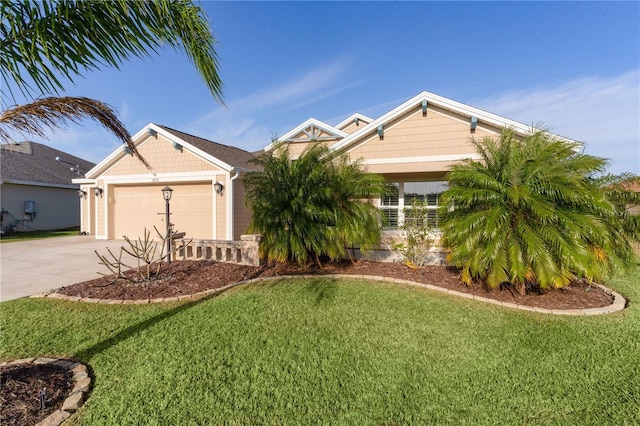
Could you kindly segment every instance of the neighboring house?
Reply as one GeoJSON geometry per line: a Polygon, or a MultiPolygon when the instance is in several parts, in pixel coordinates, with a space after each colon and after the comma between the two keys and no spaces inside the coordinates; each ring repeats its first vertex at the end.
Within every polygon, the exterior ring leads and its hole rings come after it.
{"type": "Polygon", "coordinates": [[[99,239],[121,239],[126,236],[132,239],[143,236],[145,227],[151,233],[151,237],[157,239],[154,226],[162,233],[166,229],[165,210],[162,188],[168,186],[173,189],[170,205],[170,221],[177,232],[185,232],[187,237],[197,239],[238,240],[249,224],[249,212],[244,203],[245,194],[242,175],[254,167],[248,161],[254,157],[252,153],[236,148],[227,146],[155,124],[149,124],[132,137],[140,153],[149,163],[152,168],[147,168],[140,160],[122,148],[115,151],[87,173],[84,179],[73,179],[87,195],[81,202],[81,229],[99,239]]]}
{"type": "MultiPolygon", "coordinates": [[[[624,189],[631,192],[640,193],[640,180],[636,180],[628,181],[622,184],[624,189]]],[[[640,205],[636,204],[630,204],[626,206],[627,213],[635,214],[640,214],[640,205]]]]}
{"type": "Polygon", "coordinates": [[[2,210],[2,232],[65,229],[80,226],[78,185],[72,183],[72,179],[82,175],[95,164],[39,143],[32,142],[10,143],[0,145],[0,199],[2,210]]]}

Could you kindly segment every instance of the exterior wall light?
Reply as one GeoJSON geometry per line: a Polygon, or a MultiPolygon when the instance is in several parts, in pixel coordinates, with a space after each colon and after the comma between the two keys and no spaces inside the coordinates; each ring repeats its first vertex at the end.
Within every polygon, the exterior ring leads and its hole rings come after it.
{"type": "Polygon", "coordinates": [[[95,196],[99,196],[102,195],[103,191],[103,188],[99,187],[95,186],[97,187],[94,187],[94,192],[95,196]]]}
{"type": "Polygon", "coordinates": [[[224,188],[224,184],[223,186],[220,182],[216,182],[213,186],[214,186],[214,191],[215,189],[216,194],[221,194],[224,188]]]}
{"type": "Polygon", "coordinates": [[[87,192],[81,189],[80,189],[77,191],[78,195],[81,199],[86,197],[87,196],[87,192]]]}

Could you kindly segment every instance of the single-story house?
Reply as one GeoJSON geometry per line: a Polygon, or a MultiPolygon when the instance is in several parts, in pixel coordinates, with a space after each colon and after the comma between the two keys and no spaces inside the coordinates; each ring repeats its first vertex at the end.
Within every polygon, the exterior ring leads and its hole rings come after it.
{"type": "Polygon", "coordinates": [[[81,176],[96,164],[39,143],[26,141],[18,143],[0,144],[0,178],[1,232],[67,229],[80,226],[80,212],[79,185],[72,183],[72,179],[81,176]]]}
{"type": "MultiPolygon", "coordinates": [[[[134,143],[153,168],[148,169],[135,157],[123,150],[117,150],[86,174],[86,178],[73,180],[92,195],[82,201],[82,229],[100,238],[111,239],[141,235],[143,228],[155,225],[161,230],[165,229],[163,212],[165,207],[161,189],[168,184],[174,191],[170,204],[172,214],[171,219],[177,231],[185,231],[188,237],[200,239],[237,240],[246,231],[251,213],[245,205],[242,175],[253,170],[253,153],[223,145],[162,126],[149,124],[134,136],[134,143]],[[219,194],[214,188],[218,182],[224,188],[219,194]]],[[[310,118],[282,136],[275,142],[287,144],[295,156],[312,143],[326,144],[332,150],[346,154],[353,160],[360,159],[368,171],[381,174],[396,188],[396,192],[374,202],[387,213],[386,229],[394,230],[402,223],[404,207],[414,198],[425,199],[433,212],[431,220],[437,226],[438,197],[448,186],[445,176],[450,166],[463,158],[477,158],[470,138],[497,137],[505,126],[523,135],[530,131],[530,126],[427,92],[422,92],[376,119],[359,114],[352,115],[335,126],[310,118]]],[[[274,142],[265,147],[265,152],[273,152],[275,147],[274,142]]]]}

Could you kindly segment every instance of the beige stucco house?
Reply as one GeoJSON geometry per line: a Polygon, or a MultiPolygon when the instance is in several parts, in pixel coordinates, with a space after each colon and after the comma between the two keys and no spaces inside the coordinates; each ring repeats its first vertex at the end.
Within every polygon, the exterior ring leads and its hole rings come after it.
{"type": "MultiPolygon", "coordinates": [[[[425,199],[433,212],[432,217],[433,224],[437,226],[438,195],[448,188],[445,176],[451,165],[465,158],[477,158],[471,138],[497,137],[505,126],[523,135],[531,130],[530,126],[427,92],[422,92],[378,118],[374,119],[356,113],[335,126],[311,118],[280,137],[276,142],[288,144],[291,153],[295,155],[301,152],[311,143],[321,143],[338,152],[346,154],[353,160],[359,159],[369,172],[381,174],[396,187],[396,193],[373,201],[387,213],[386,229],[396,228],[403,222],[403,211],[413,198],[425,199]]],[[[276,144],[270,144],[264,150],[273,151],[276,144]]]]}
{"type": "Polygon", "coordinates": [[[100,239],[121,239],[125,236],[135,238],[142,236],[146,227],[155,236],[154,225],[163,233],[166,227],[165,216],[165,202],[161,191],[166,185],[173,189],[170,205],[171,214],[170,221],[177,232],[185,232],[187,237],[198,239],[239,240],[241,234],[246,231],[249,221],[249,213],[244,204],[244,188],[241,177],[253,167],[249,161],[254,155],[246,151],[214,142],[159,125],[148,124],[132,138],[139,152],[150,164],[150,169],[124,148],[118,149],[86,173],[86,178],[74,180],[86,194],[81,200],[81,230],[100,239]]]}
{"type": "MultiPolygon", "coordinates": [[[[123,236],[136,237],[141,235],[145,227],[165,230],[164,205],[161,189],[168,185],[174,190],[171,202],[171,220],[177,231],[184,231],[189,238],[215,240],[238,240],[247,229],[251,212],[245,207],[242,175],[253,170],[253,153],[220,144],[162,126],[149,124],[133,137],[136,146],[153,168],[148,169],[135,157],[120,148],[87,173],[86,178],[73,180],[88,194],[81,201],[82,230],[103,239],[119,239],[123,236]],[[225,188],[218,194],[213,187],[218,182],[225,188]]],[[[354,114],[334,126],[313,118],[308,119],[265,148],[265,152],[274,152],[277,143],[287,144],[294,155],[301,153],[309,144],[320,143],[361,163],[370,172],[382,174],[392,185],[394,192],[373,202],[387,213],[382,251],[387,253],[376,257],[389,259],[388,251],[399,238],[398,228],[403,223],[405,211],[413,199],[426,200],[430,210],[430,220],[434,226],[438,225],[437,209],[440,195],[448,186],[446,175],[451,165],[465,158],[477,158],[471,138],[498,137],[504,127],[510,127],[523,136],[531,130],[530,126],[427,92],[422,92],[376,119],[360,114],[354,114]]]]}

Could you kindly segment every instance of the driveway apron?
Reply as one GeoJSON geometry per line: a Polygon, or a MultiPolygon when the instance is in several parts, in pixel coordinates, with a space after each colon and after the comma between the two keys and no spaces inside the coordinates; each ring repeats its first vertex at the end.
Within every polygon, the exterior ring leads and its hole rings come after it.
{"type": "MultiPolygon", "coordinates": [[[[94,250],[104,255],[108,254],[107,247],[117,256],[121,247],[127,244],[124,240],[96,240],[94,236],[72,236],[70,237],[48,238],[36,240],[0,243],[0,301],[16,299],[100,277],[98,272],[109,273],[106,267],[100,264],[94,250]]],[[[131,258],[122,256],[125,262],[131,258]]]]}

